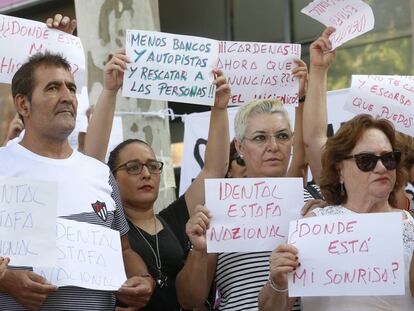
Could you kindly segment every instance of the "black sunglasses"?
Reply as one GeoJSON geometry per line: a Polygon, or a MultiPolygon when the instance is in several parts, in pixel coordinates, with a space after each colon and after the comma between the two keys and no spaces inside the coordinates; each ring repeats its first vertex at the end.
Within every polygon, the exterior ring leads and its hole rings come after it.
{"type": "Polygon", "coordinates": [[[378,156],[374,154],[368,153],[362,153],[348,156],[343,159],[345,160],[350,159],[354,159],[357,166],[361,171],[366,172],[372,171],[376,166],[379,159],[387,170],[392,170],[396,169],[400,161],[401,157],[401,151],[391,151],[393,152],[388,152],[378,156]]]}
{"type": "Polygon", "coordinates": [[[120,165],[112,171],[113,174],[117,171],[121,169],[125,169],[128,174],[133,175],[137,175],[141,173],[143,169],[144,166],[147,167],[148,171],[153,174],[160,174],[162,170],[163,166],[163,162],[155,160],[150,160],[146,162],[148,163],[141,163],[140,161],[136,160],[131,160],[121,165],[120,165]]]}

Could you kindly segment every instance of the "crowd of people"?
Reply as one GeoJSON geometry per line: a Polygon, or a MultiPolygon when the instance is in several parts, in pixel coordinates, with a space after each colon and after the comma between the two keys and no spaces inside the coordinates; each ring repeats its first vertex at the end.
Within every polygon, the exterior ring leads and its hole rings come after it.
{"type": "MultiPolygon", "coordinates": [[[[336,30],[329,26],[310,47],[310,70],[303,60],[297,60],[292,73],[300,82],[299,94],[300,102],[295,111],[295,122],[293,130],[288,114],[280,101],[273,99],[256,100],[240,107],[234,120],[235,137],[230,141],[227,107],[232,93],[222,70],[214,69],[216,92],[211,114],[204,167],[185,193],[158,214],[153,211],[158,196],[163,165],[148,142],[131,138],[116,146],[105,163],[117,95],[123,81],[123,75],[130,61],[124,50],[117,50],[105,65],[103,71],[103,89],[91,115],[82,153],[69,147],[68,137],[74,128],[77,114],[76,85],[68,62],[62,56],[47,52],[33,55],[14,75],[11,86],[17,116],[10,125],[5,145],[0,150],[0,175],[58,182],[58,217],[104,226],[119,231],[127,280],[116,292],[89,289],[72,286],[57,287],[28,267],[13,266],[9,258],[0,258],[0,310],[281,310],[414,310],[414,226],[412,193],[405,191],[407,185],[414,182],[414,138],[397,132],[389,121],[359,114],[343,124],[334,136],[327,138],[327,74],[337,51],[332,51],[329,36],[336,30]],[[221,253],[207,253],[206,232],[213,216],[205,204],[204,179],[209,178],[243,178],[298,177],[303,179],[305,202],[310,201],[303,210],[304,217],[361,213],[400,213],[403,226],[403,235],[406,293],[396,296],[289,297],[288,275],[301,265],[301,254],[295,246],[284,243],[267,252],[221,253]],[[98,200],[105,203],[108,213],[105,217],[94,212],[90,205],[98,200]],[[308,167],[316,184],[308,188],[308,167]],[[24,127],[24,136],[17,138],[24,127]]],[[[72,34],[77,22],[59,14],[47,20],[47,25],[72,34]]]]}

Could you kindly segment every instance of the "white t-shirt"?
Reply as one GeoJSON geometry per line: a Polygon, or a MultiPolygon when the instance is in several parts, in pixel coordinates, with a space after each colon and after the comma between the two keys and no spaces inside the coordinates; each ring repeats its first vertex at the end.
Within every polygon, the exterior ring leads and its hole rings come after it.
{"type": "MultiPolygon", "coordinates": [[[[74,150],[71,156],[66,159],[52,159],[35,154],[18,143],[14,143],[0,149],[0,176],[9,176],[37,180],[57,182],[58,188],[58,201],[57,212],[58,216],[63,218],[100,225],[120,231],[121,235],[127,234],[129,228],[126,222],[117,186],[113,176],[106,165],[90,157],[84,155],[74,150]],[[93,206],[98,200],[100,209],[93,206]]],[[[70,286],[61,288],[56,292],[50,294],[40,310],[112,310],[115,302],[114,296],[111,292],[86,289],[70,286]]],[[[0,310],[26,310],[8,294],[0,293],[0,310]]]]}

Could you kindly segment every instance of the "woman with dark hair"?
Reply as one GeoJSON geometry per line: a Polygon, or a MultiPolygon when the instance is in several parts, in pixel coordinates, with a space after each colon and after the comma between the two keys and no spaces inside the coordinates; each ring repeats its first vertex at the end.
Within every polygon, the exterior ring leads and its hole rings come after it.
{"type": "MultiPolygon", "coordinates": [[[[180,310],[175,287],[175,277],[183,266],[188,249],[185,225],[189,217],[193,213],[196,203],[204,202],[204,179],[224,177],[227,169],[228,147],[229,149],[227,106],[230,96],[230,89],[221,70],[214,70],[216,90],[215,103],[211,110],[211,115],[208,142],[206,149],[204,168],[183,195],[176,201],[156,215],[154,211],[154,204],[158,196],[163,163],[159,161],[150,145],[140,139],[129,139],[118,145],[110,154],[108,164],[117,181],[124,209],[130,228],[128,235],[131,247],[136,252],[143,258],[156,285],[154,292],[148,304],[141,310],[180,310]]],[[[119,50],[104,67],[104,89],[95,108],[87,131],[85,147],[85,153],[103,161],[105,156],[115,109],[115,102],[116,94],[122,84],[123,73],[129,61],[123,50],[119,50]]]]}
{"type": "Polygon", "coordinates": [[[414,174],[414,168],[413,170],[414,162],[414,138],[408,135],[398,132],[397,135],[397,140],[399,144],[399,148],[403,156],[403,160],[402,165],[406,172],[406,178],[402,186],[397,193],[397,204],[395,207],[409,211],[414,215],[414,189],[412,183],[413,178],[412,175],[412,171],[414,174]]]}
{"type": "Polygon", "coordinates": [[[238,153],[235,146],[235,140],[233,139],[230,144],[229,161],[228,169],[226,175],[227,178],[241,178],[246,176],[246,171],[245,164],[243,159],[238,153]]]}

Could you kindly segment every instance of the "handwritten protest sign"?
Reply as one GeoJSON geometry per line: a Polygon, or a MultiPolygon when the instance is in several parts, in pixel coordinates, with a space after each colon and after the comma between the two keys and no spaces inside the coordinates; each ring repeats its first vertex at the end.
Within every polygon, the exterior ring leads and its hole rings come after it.
{"type": "Polygon", "coordinates": [[[126,53],[132,61],[125,73],[123,85],[123,97],[146,98],[207,105],[214,105],[215,87],[212,83],[214,79],[212,69],[216,67],[218,56],[218,41],[204,38],[138,30],[126,30],[126,53]]]}
{"type": "Polygon", "coordinates": [[[10,257],[12,265],[21,266],[32,266],[48,264],[52,265],[56,263],[56,242],[54,238],[57,200],[57,186],[55,183],[8,177],[0,177],[0,256],[10,257]]]}
{"type": "Polygon", "coordinates": [[[56,229],[56,240],[58,252],[58,260],[57,264],[50,267],[36,268],[33,271],[46,278],[51,283],[58,286],[63,286],[70,285],[87,288],[101,290],[116,290],[125,282],[126,278],[122,256],[120,237],[119,232],[103,226],[96,225],[59,218],[57,218],[56,229]]]}
{"type": "Polygon", "coordinates": [[[80,39],[72,35],[54,29],[50,29],[43,23],[4,15],[0,15],[0,44],[2,47],[0,51],[0,82],[5,83],[10,83],[14,74],[23,63],[28,60],[28,57],[39,52],[50,51],[63,54],[71,64],[77,87],[79,92],[84,84],[85,66],[85,60],[83,48],[80,39]]]}
{"type": "Polygon", "coordinates": [[[307,218],[290,222],[289,230],[289,243],[297,247],[300,266],[288,276],[289,286],[289,295],[293,297],[302,296],[328,296],[349,295],[354,296],[377,295],[397,295],[404,294],[404,268],[402,234],[402,213],[377,213],[373,214],[347,214],[307,218]]]}
{"type": "Polygon", "coordinates": [[[375,21],[371,7],[361,0],[314,0],[307,6],[300,11],[327,26],[333,26],[337,29],[329,38],[332,44],[332,49],[334,49],[348,41],[365,33],[373,29],[375,21]]]}
{"type": "Polygon", "coordinates": [[[207,244],[208,252],[244,252],[267,251],[273,250],[279,244],[287,239],[289,221],[300,217],[299,212],[303,205],[303,181],[299,178],[236,178],[232,179],[206,179],[205,183],[206,199],[206,206],[210,209],[212,216],[210,227],[207,231],[207,244]]]}
{"type": "Polygon", "coordinates": [[[364,113],[370,114],[374,116],[387,119],[393,123],[397,130],[412,136],[414,136],[414,76],[401,76],[357,75],[353,75],[351,89],[344,108],[357,114],[364,113]]]}
{"type": "Polygon", "coordinates": [[[301,48],[300,44],[288,44],[243,42],[219,41],[219,58],[217,67],[223,70],[232,91],[231,104],[241,105],[255,99],[268,98],[276,98],[281,100],[285,104],[297,106],[298,102],[299,80],[292,75],[292,69],[298,66],[292,61],[301,57],[301,48]]]}

